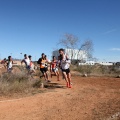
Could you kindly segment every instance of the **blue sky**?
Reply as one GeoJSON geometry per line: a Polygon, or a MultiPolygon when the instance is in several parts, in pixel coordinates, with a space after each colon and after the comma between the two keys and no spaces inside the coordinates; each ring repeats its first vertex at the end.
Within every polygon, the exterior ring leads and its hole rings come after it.
{"type": "Polygon", "coordinates": [[[34,60],[39,58],[43,52],[50,58],[52,50],[63,46],[56,46],[57,42],[62,38],[65,33],[69,33],[74,35],[78,37],[81,42],[87,39],[91,39],[94,45],[94,49],[93,56],[103,61],[120,61],[120,0],[0,0],[0,58],[4,58],[11,54],[15,58],[20,58],[22,57],[20,53],[26,53],[32,55],[34,60]]]}

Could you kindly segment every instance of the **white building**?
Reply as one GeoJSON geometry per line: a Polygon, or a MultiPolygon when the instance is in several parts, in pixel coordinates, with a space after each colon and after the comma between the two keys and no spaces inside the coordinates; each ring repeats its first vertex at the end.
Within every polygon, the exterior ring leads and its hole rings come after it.
{"type": "MultiPolygon", "coordinates": [[[[64,52],[68,55],[69,59],[76,60],[86,59],[85,60],[87,59],[87,55],[85,51],[80,50],[80,51],[76,49],[64,49],[64,52]]],[[[52,52],[52,55],[56,57],[56,59],[59,55],[59,50],[56,50],[52,52]]]]}
{"type": "Polygon", "coordinates": [[[87,61],[83,63],[79,63],[79,65],[96,65],[94,64],[104,65],[105,67],[105,65],[109,66],[114,64],[115,63],[107,62],[99,62],[91,61],[87,61]]]}
{"type": "Polygon", "coordinates": [[[98,64],[103,65],[113,65],[115,63],[109,62],[97,62],[98,64]]]}
{"type": "Polygon", "coordinates": [[[93,61],[87,61],[83,63],[79,63],[79,65],[95,65],[95,62],[93,61]]]}

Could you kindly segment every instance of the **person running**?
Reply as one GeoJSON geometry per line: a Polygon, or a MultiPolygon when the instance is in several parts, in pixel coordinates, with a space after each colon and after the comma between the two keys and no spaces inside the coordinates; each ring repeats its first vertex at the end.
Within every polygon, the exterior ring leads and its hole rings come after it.
{"type": "Polygon", "coordinates": [[[35,73],[34,65],[32,61],[32,56],[30,54],[28,57],[30,61],[30,74],[35,73]]]}
{"type": "Polygon", "coordinates": [[[71,79],[70,66],[71,62],[68,58],[68,56],[64,53],[64,49],[60,48],[62,49],[59,49],[59,53],[61,57],[61,64],[62,72],[63,74],[68,88],[71,88],[71,79]]]}
{"type": "Polygon", "coordinates": [[[7,59],[5,57],[1,62],[2,65],[3,63],[5,70],[7,66],[7,59]]]}
{"type": "Polygon", "coordinates": [[[30,68],[30,60],[27,55],[28,54],[24,54],[24,58],[21,62],[21,66],[23,62],[24,64],[25,62],[26,68],[29,72],[30,68]]]}
{"type": "Polygon", "coordinates": [[[58,82],[59,80],[59,76],[58,63],[58,59],[57,61],[54,55],[50,65],[51,79],[53,74],[51,73],[54,73],[57,77],[58,82]]]}
{"type": "Polygon", "coordinates": [[[45,55],[45,61],[46,59],[45,66],[47,72],[48,70],[48,66],[49,60],[47,59],[47,55],[45,55]]]}
{"type": "Polygon", "coordinates": [[[59,55],[58,58],[58,64],[57,62],[59,69],[60,67],[60,69],[62,73],[62,78],[64,81],[65,77],[64,79],[64,74],[63,74],[61,65],[62,55],[59,55]]]}
{"type": "MultiPolygon", "coordinates": [[[[39,65],[40,63],[40,71],[41,71],[43,75],[42,75],[45,79],[46,82],[50,82],[52,81],[48,80],[49,76],[48,75],[48,69],[47,69],[45,64],[48,63],[47,59],[45,58],[45,54],[43,52],[41,55],[41,59],[40,57],[38,61],[37,62],[39,65]]],[[[40,77],[41,77],[41,76],[40,75],[40,77]]]]}
{"type": "Polygon", "coordinates": [[[13,64],[17,64],[15,63],[14,63],[11,56],[8,56],[7,65],[7,72],[11,73],[13,69],[13,64]]]}

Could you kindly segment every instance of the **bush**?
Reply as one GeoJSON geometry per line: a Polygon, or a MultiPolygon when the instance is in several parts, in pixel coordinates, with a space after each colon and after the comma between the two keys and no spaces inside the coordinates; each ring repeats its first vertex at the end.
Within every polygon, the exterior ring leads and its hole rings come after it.
{"type": "Polygon", "coordinates": [[[109,76],[117,76],[115,75],[120,74],[120,69],[113,65],[114,66],[110,66],[98,65],[83,65],[74,67],[72,65],[72,69],[79,72],[84,75],[85,74],[92,75],[90,74],[97,75],[103,75],[106,76],[104,75],[109,76]]]}
{"type": "Polygon", "coordinates": [[[32,91],[37,91],[38,86],[40,89],[41,81],[41,80],[36,79],[38,80],[36,80],[30,77],[32,76],[28,75],[24,72],[20,72],[19,74],[17,73],[18,74],[5,73],[1,76],[0,81],[0,95],[11,95],[16,93],[19,94],[19,93],[22,94],[20,93],[26,94],[34,92],[32,91]]]}
{"type": "Polygon", "coordinates": [[[93,72],[94,68],[94,66],[90,65],[80,65],[82,66],[77,66],[77,68],[75,70],[83,74],[88,74],[89,75],[93,72]]]}

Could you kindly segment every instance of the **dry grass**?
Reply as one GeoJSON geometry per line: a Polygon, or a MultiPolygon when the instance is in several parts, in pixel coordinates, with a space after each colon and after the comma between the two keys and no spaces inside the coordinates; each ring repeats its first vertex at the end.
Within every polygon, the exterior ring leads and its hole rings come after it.
{"type": "Polygon", "coordinates": [[[18,73],[5,73],[1,75],[0,80],[0,95],[3,96],[7,96],[11,95],[10,96],[14,94],[31,94],[36,92],[36,94],[38,90],[39,92],[38,88],[40,88],[41,84],[41,79],[38,78],[38,79],[33,78],[32,76],[27,74],[25,71],[25,70],[18,73]]]}
{"type": "Polygon", "coordinates": [[[100,76],[106,76],[115,77],[119,75],[120,75],[120,71],[117,67],[116,69],[116,66],[110,66],[96,65],[85,65],[81,66],[83,65],[79,66],[73,66],[72,64],[71,69],[71,70],[79,72],[83,75],[85,74],[89,75],[100,76]]]}
{"type": "MultiPolygon", "coordinates": [[[[41,74],[39,70],[36,70],[36,72],[33,76],[29,75],[28,74],[26,70],[25,70],[23,66],[16,66],[13,73],[5,73],[1,74],[0,79],[0,95],[3,96],[7,96],[11,95],[10,96],[14,94],[32,94],[40,92],[41,83],[43,82],[42,79],[40,79],[41,74]]],[[[80,75],[86,74],[90,76],[90,75],[93,76],[93,75],[96,76],[109,76],[111,77],[116,76],[120,74],[120,71],[113,66],[86,66],[88,65],[84,66],[79,66],[71,65],[71,71],[76,71],[80,73],[80,75]]]]}

